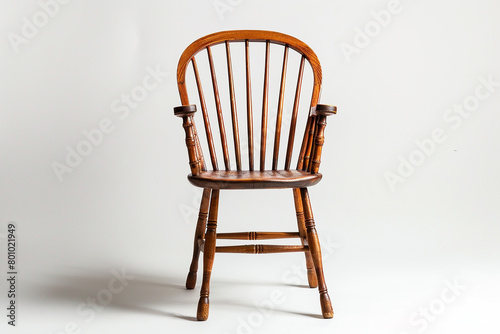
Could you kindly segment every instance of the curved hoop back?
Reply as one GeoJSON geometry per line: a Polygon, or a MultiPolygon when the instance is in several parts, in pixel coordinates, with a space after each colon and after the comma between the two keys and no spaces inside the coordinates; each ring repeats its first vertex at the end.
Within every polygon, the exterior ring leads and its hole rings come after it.
{"type": "MultiPolygon", "coordinates": [[[[322,75],[320,63],[316,55],[310,47],[301,41],[288,35],[276,32],[256,30],[236,30],[214,33],[200,38],[188,46],[182,54],[179,61],[177,71],[177,82],[182,106],[190,105],[186,83],[186,74],[188,65],[192,65],[205,126],[206,140],[213,170],[218,170],[217,151],[215,145],[202,86],[202,82],[195,56],[202,51],[206,50],[214,98],[214,103],[219,127],[217,132],[221,140],[222,148],[219,152],[223,156],[225,170],[231,170],[230,151],[228,144],[221,101],[216,74],[214,58],[212,54],[212,46],[224,44],[225,48],[231,114],[235,169],[242,172],[240,136],[236,102],[233,70],[230,46],[234,41],[244,43],[246,78],[246,119],[248,143],[248,170],[252,171],[258,168],[262,171],[266,170],[266,155],[268,119],[268,93],[269,81],[270,45],[274,43],[283,47],[283,60],[274,138],[274,147],[272,155],[272,170],[277,170],[284,104],[285,88],[289,49],[295,50],[300,56],[300,62],[294,100],[290,118],[290,126],[283,169],[289,170],[292,157],[304,68],[306,60],[310,65],[313,74],[310,108],[301,149],[298,155],[297,169],[309,169],[308,159],[311,152],[316,117],[313,111],[318,103],[321,90],[322,75]],[[252,97],[250,65],[250,45],[254,42],[265,43],[265,58],[260,139],[260,162],[259,167],[254,167],[254,139],[252,97]]],[[[196,137],[197,145],[202,162],[202,166],[206,166],[198,137],[196,137]]]]}

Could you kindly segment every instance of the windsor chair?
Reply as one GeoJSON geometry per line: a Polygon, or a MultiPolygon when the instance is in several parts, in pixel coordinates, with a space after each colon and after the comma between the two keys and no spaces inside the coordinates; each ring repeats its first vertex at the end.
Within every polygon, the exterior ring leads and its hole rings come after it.
{"type": "Polygon", "coordinates": [[[318,172],[324,139],[326,117],[336,113],[336,106],[318,104],[322,79],[321,67],[317,57],[310,47],[296,38],[276,32],[253,30],[237,30],[214,33],[198,39],[186,48],[178,61],[177,80],[182,106],[174,107],[174,114],[182,119],[191,172],[187,178],[194,186],[204,188],[195,232],[193,256],[186,282],[187,289],[193,289],[196,285],[199,254],[203,250],[203,279],[197,313],[197,320],[207,320],[209,312],[209,289],[212,267],[216,252],[229,253],[247,253],[256,254],[304,251],[309,287],[319,287],[320,301],[323,318],[333,318],[333,312],[323,272],[321,252],[307,187],[317,184],[323,176],[318,172]],[[290,188],[293,192],[298,228],[298,232],[252,232],[216,233],[220,190],[231,189],[275,189],[290,188]],[[263,62],[262,107],[260,113],[260,138],[259,165],[256,167],[254,128],[256,117],[253,110],[255,96],[252,92],[251,51],[257,43],[261,46],[263,62]],[[271,48],[278,48],[278,55],[282,62],[277,99],[276,118],[271,166],[266,165],[266,153],[269,123],[270,80],[271,48]],[[307,112],[304,133],[299,150],[294,151],[295,135],[301,101],[301,94],[306,62],[309,66],[311,77],[311,94],[306,106],[307,112]],[[245,117],[238,117],[237,89],[231,48],[238,46],[244,50],[242,57],[244,96],[245,117]],[[262,240],[262,239],[299,238],[302,245],[252,245],[216,246],[216,239],[262,240]],[[195,104],[190,104],[186,82],[187,67],[192,67],[194,75],[193,91],[197,91],[198,102],[201,108],[205,134],[204,138],[198,135],[194,118],[197,108],[195,104]],[[217,47],[222,48],[225,68],[219,70],[227,73],[227,84],[230,108],[225,108],[221,98],[223,92],[219,90],[220,78],[216,76],[216,63],[213,50],[217,47]],[[285,93],[286,77],[290,51],[295,52],[300,60],[297,72],[297,80],[290,101],[285,101],[288,97],[285,93]],[[285,157],[283,167],[278,169],[284,110],[290,114],[290,120],[286,150],[280,155],[285,157]],[[203,80],[198,61],[203,57],[207,63],[207,79],[213,91],[213,99],[209,104],[203,89],[203,80]],[[239,121],[245,119],[248,153],[246,170],[242,159],[239,121]],[[232,143],[227,138],[224,108],[231,115],[232,143]],[[212,131],[211,120],[215,115],[219,126],[217,131],[212,131]],[[207,151],[212,167],[210,171],[204,158],[207,151]],[[219,169],[218,156],[222,152],[223,168],[219,169]],[[293,156],[298,161],[295,169],[290,168],[293,156]],[[217,136],[222,146],[216,150],[217,136]],[[231,156],[237,164],[235,169],[231,164],[231,156]],[[231,152],[230,144],[234,150],[234,156],[231,152]]]}

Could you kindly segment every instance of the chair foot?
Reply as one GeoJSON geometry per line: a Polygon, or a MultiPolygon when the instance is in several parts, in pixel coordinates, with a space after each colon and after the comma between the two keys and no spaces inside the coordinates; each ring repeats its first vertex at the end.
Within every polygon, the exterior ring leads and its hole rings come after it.
{"type": "Polygon", "coordinates": [[[189,271],[186,281],[186,288],[191,290],[192,288],[193,290],[196,284],[197,278],[197,272],[189,271]]]}
{"type": "Polygon", "coordinates": [[[317,277],[314,268],[309,268],[311,269],[307,269],[307,274],[309,286],[310,288],[314,288],[318,287],[317,277]]]}
{"type": "Polygon", "coordinates": [[[208,319],[209,311],[209,298],[207,297],[200,297],[198,305],[197,314],[197,320],[200,321],[205,321],[208,319]]]}
{"type": "Polygon", "coordinates": [[[334,314],[330,298],[327,291],[323,293],[320,293],[320,300],[323,318],[327,319],[332,318],[333,318],[334,314]]]}

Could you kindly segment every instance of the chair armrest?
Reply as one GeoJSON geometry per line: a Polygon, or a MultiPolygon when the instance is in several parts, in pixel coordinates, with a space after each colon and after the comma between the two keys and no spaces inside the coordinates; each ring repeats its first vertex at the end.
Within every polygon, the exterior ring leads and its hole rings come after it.
{"type": "Polygon", "coordinates": [[[188,105],[182,106],[174,107],[174,116],[182,117],[183,121],[183,127],[185,131],[185,139],[186,145],[188,152],[189,162],[191,170],[192,175],[198,175],[204,168],[204,162],[200,144],[198,139],[198,135],[196,129],[193,117],[197,110],[196,105],[188,105]]]}
{"type": "Polygon", "coordinates": [[[180,117],[192,115],[197,111],[196,105],[188,105],[184,106],[180,106],[174,107],[174,115],[180,117]]]}
{"type": "Polygon", "coordinates": [[[329,116],[337,113],[337,107],[333,105],[319,104],[317,104],[313,111],[313,115],[320,115],[329,116]]]}
{"type": "Polygon", "coordinates": [[[322,149],[324,142],[324,131],[327,123],[326,121],[326,117],[337,113],[337,107],[333,105],[317,104],[316,108],[313,111],[313,115],[316,115],[316,129],[314,139],[314,145],[312,157],[311,169],[311,173],[314,174],[318,172],[321,161],[322,149]]]}

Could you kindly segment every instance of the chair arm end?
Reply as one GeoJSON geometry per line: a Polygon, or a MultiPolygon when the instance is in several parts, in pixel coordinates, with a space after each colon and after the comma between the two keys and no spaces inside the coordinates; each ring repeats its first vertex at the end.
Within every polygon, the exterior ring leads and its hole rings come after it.
{"type": "Polygon", "coordinates": [[[190,105],[174,107],[174,115],[179,117],[188,116],[194,114],[197,110],[196,105],[192,104],[190,105]]]}
{"type": "Polygon", "coordinates": [[[314,116],[315,115],[320,115],[329,116],[337,113],[337,107],[333,105],[319,104],[318,103],[313,111],[314,116]]]}

